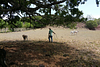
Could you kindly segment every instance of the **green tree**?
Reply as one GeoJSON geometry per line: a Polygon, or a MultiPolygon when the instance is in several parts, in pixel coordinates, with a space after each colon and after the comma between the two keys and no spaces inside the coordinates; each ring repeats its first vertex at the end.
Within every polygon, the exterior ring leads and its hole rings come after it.
{"type": "Polygon", "coordinates": [[[23,22],[19,21],[17,21],[15,25],[19,28],[22,28],[23,24],[23,22]]]}
{"type": "Polygon", "coordinates": [[[5,20],[0,19],[0,28],[2,33],[2,28],[6,28],[7,24],[7,22],[3,21],[5,20]]]}
{"type": "Polygon", "coordinates": [[[78,24],[74,23],[70,23],[72,24],[68,24],[67,27],[71,29],[76,29],[76,27],[74,27],[78,24]]]}
{"type": "Polygon", "coordinates": [[[10,31],[14,32],[14,28],[16,28],[15,24],[14,23],[14,22],[9,21],[8,26],[8,27],[10,31]]]}
{"type": "MultiPolygon", "coordinates": [[[[78,6],[80,5],[78,4],[84,4],[87,0],[82,1],[84,0],[0,0],[0,15],[1,17],[8,16],[8,20],[11,21],[10,23],[14,25],[13,21],[14,22],[19,20],[19,17],[22,17],[23,14],[25,17],[29,17],[32,21],[38,21],[39,23],[46,24],[54,24],[54,21],[59,21],[60,20],[62,19],[63,20],[59,23],[62,24],[64,23],[65,25],[65,20],[67,25],[69,23],[66,21],[76,21],[76,19],[80,19],[80,16],[83,14],[82,11],[81,11],[77,8],[75,7],[78,6]],[[31,18],[36,16],[41,16],[42,18],[41,20],[37,18],[31,18]],[[52,10],[56,11],[55,12],[54,16],[51,15],[52,10]],[[67,20],[68,18],[68,17],[72,17],[73,19],[70,18],[71,19],[67,20]],[[43,22],[45,19],[45,23],[43,22]],[[33,5],[33,7],[30,6],[33,5]],[[4,16],[1,16],[2,15],[4,16]]],[[[56,23],[58,22],[55,22],[56,23]]]]}
{"type": "Polygon", "coordinates": [[[86,22],[86,27],[90,29],[91,30],[95,30],[95,26],[96,28],[98,26],[97,22],[93,21],[94,20],[90,20],[86,22]]]}
{"type": "Polygon", "coordinates": [[[33,27],[33,25],[28,22],[25,22],[24,26],[26,29],[30,27],[30,26],[33,27]]]}
{"type": "Polygon", "coordinates": [[[100,18],[96,19],[93,21],[97,22],[98,25],[100,25],[100,18]]]}

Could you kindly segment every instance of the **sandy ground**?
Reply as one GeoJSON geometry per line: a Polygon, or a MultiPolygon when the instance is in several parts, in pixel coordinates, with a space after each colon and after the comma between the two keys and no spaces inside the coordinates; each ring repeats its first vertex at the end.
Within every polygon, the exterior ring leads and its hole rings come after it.
{"type": "MultiPolygon", "coordinates": [[[[99,41],[100,39],[100,30],[92,31],[93,30],[81,29],[76,29],[79,31],[77,35],[72,35],[69,33],[73,30],[71,29],[59,27],[51,27],[51,29],[57,34],[53,34],[53,38],[54,42],[61,42],[74,41],[74,40],[79,41],[83,41],[81,42],[85,41],[83,42],[90,41],[99,41]]],[[[46,28],[31,30],[19,32],[15,32],[5,33],[0,33],[0,41],[10,41],[23,40],[22,36],[23,34],[28,35],[28,40],[43,40],[48,41],[48,33],[49,29],[48,28],[50,27],[46,27],[46,28]]]]}

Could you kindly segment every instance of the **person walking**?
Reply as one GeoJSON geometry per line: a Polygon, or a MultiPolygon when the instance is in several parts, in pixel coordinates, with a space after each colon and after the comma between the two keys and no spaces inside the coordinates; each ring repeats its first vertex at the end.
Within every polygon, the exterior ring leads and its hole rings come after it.
{"type": "Polygon", "coordinates": [[[54,42],[53,41],[53,38],[52,33],[56,34],[55,33],[55,32],[52,31],[50,27],[49,30],[48,36],[49,42],[54,42]],[[50,40],[51,38],[51,41],[50,40]]]}

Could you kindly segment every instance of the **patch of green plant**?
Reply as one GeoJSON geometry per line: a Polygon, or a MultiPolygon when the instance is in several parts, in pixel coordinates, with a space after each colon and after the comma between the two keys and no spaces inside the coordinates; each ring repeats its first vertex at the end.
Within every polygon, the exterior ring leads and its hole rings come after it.
{"type": "Polygon", "coordinates": [[[78,29],[76,27],[76,23],[71,23],[67,25],[68,28],[73,29],[78,29]]]}
{"type": "Polygon", "coordinates": [[[97,22],[93,21],[94,20],[90,20],[86,22],[86,27],[90,29],[90,30],[94,30],[96,26],[97,27],[98,26],[97,22]]]}

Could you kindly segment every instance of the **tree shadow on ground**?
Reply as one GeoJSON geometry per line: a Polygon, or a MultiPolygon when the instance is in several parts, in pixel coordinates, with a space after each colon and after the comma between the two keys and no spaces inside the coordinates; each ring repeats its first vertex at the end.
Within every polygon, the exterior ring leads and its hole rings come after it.
{"type": "Polygon", "coordinates": [[[1,45],[0,46],[3,45],[5,50],[6,50],[7,54],[6,61],[9,67],[42,67],[41,65],[45,66],[46,67],[74,67],[72,66],[78,67],[76,66],[83,67],[88,67],[86,66],[90,67],[95,66],[93,67],[100,66],[100,60],[95,59],[98,58],[100,58],[100,57],[95,54],[95,52],[84,50],[83,49],[79,50],[78,49],[73,47],[68,44],[64,43],[59,43],[57,42],[51,43],[44,41],[9,41],[7,42],[0,42],[1,45]]]}

